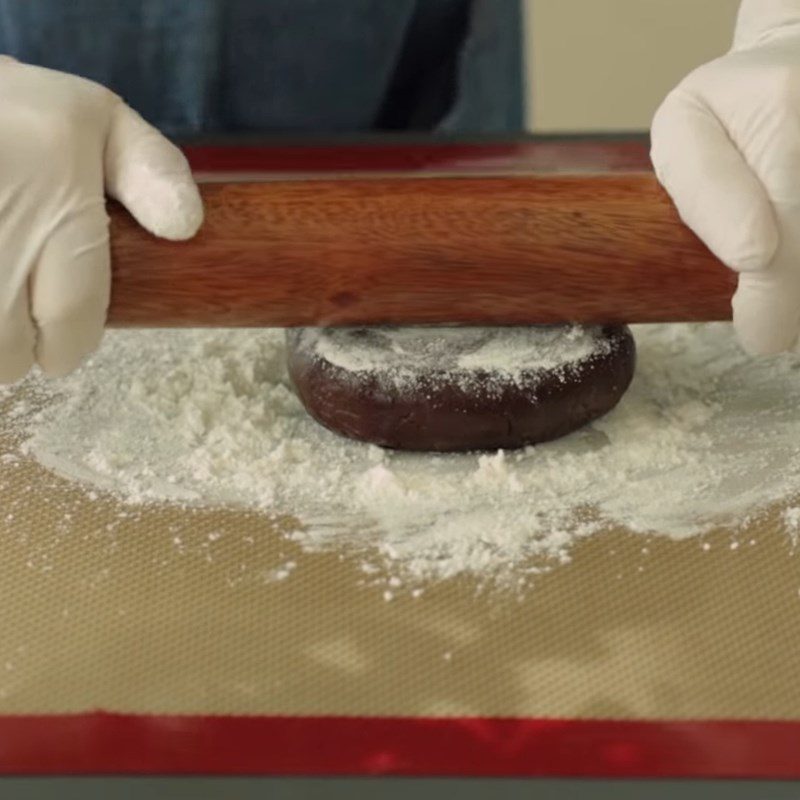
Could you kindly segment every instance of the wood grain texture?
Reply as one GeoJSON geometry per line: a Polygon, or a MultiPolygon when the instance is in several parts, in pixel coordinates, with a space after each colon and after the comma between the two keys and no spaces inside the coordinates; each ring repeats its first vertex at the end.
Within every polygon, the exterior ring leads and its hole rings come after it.
{"type": "Polygon", "coordinates": [[[447,178],[385,178],[207,185],[203,189],[208,221],[192,243],[162,242],[141,231],[120,207],[111,209],[114,287],[109,323],[118,326],[279,326],[408,323],[534,324],[572,321],[583,323],[697,321],[728,319],[735,279],[680,221],[668,198],[650,173],[617,174],[447,178]]]}

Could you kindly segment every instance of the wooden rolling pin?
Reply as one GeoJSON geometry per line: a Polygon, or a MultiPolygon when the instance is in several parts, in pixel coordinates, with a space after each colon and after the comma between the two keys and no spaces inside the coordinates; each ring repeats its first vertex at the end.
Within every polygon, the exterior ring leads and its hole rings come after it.
{"type": "Polygon", "coordinates": [[[114,284],[110,323],[117,326],[285,326],[402,323],[506,324],[701,321],[728,319],[735,278],[680,221],[666,194],[648,172],[611,175],[417,178],[385,178],[206,185],[202,188],[207,210],[206,226],[191,243],[167,243],[144,233],[119,206],[112,209],[114,284]]]}

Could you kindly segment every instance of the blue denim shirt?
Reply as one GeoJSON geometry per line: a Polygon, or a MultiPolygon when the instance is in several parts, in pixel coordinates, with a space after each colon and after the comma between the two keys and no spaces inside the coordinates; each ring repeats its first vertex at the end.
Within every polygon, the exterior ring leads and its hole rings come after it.
{"type": "Polygon", "coordinates": [[[521,30],[519,0],[0,0],[0,50],[32,63],[83,75],[109,86],[169,135],[182,136],[228,132],[315,133],[355,132],[378,129],[441,129],[466,133],[506,132],[522,129],[521,30]]]}

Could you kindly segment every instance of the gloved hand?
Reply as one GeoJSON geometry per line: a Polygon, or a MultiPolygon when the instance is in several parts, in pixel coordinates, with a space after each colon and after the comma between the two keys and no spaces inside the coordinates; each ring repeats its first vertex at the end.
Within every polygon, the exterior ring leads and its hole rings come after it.
{"type": "Polygon", "coordinates": [[[668,96],[656,114],[652,129],[652,160],[658,177],[673,199],[682,218],[723,262],[739,273],[739,286],[733,302],[735,328],[745,349],[754,354],[773,354],[796,347],[800,330],[800,0],[745,0],[740,9],[734,46],[728,54],[694,71],[668,96]]]}
{"type": "Polygon", "coordinates": [[[58,376],[73,370],[98,344],[103,332],[110,291],[109,235],[104,192],[121,201],[144,227],[156,235],[175,240],[192,237],[203,221],[202,203],[183,154],[110,91],[82,78],[27,65],[0,55],[0,384],[21,379],[36,361],[47,375],[58,376]]]}

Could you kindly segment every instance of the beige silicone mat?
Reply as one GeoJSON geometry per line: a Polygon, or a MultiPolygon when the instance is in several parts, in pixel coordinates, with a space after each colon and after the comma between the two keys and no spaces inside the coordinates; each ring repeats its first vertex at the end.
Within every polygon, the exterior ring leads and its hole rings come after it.
{"type": "Polygon", "coordinates": [[[293,522],[277,525],[257,516],[234,512],[131,509],[86,494],[32,464],[1,456],[14,448],[0,440],[0,555],[0,713],[57,713],[102,709],[121,712],[270,715],[425,715],[614,718],[800,718],[800,563],[785,535],[767,521],[734,541],[725,533],[679,543],[618,532],[585,540],[574,552],[574,561],[543,576],[523,598],[461,580],[426,586],[423,596],[384,600],[384,588],[368,584],[357,560],[336,553],[305,554],[283,536],[293,522]]]}

